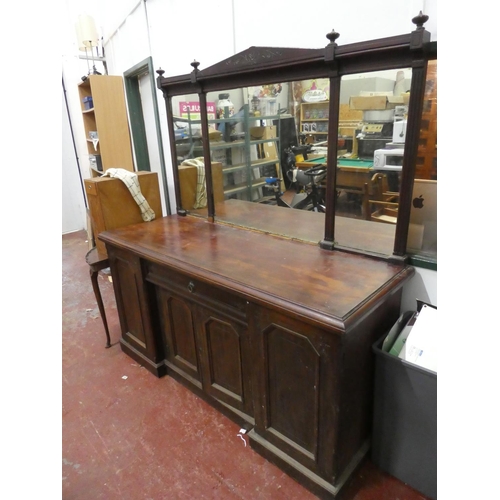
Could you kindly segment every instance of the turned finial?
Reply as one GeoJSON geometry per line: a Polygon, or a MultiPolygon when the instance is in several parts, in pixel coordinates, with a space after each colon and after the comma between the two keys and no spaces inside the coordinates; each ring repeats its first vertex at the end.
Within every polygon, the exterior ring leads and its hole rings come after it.
{"type": "Polygon", "coordinates": [[[332,31],[326,35],[327,39],[331,42],[329,43],[335,43],[335,42],[340,35],[341,34],[337,33],[333,28],[332,31]]]}
{"type": "Polygon", "coordinates": [[[193,66],[193,70],[191,73],[191,82],[194,83],[197,81],[197,76],[200,72],[198,69],[199,64],[200,64],[198,61],[194,60],[191,64],[192,68],[193,66]]]}
{"type": "Polygon", "coordinates": [[[422,29],[424,24],[426,23],[429,18],[429,16],[422,13],[422,11],[420,11],[418,16],[414,17],[412,20],[412,21],[417,27],[417,29],[422,29]]]}
{"type": "Polygon", "coordinates": [[[325,61],[328,62],[333,62],[335,58],[335,52],[337,45],[336,41],[338,37],[339,39],[340,34],[338,33],[333,29],[332,30],[332,31],[326,35],[327,39],[331,42],[326,46],[325,51],[325,61]]]}

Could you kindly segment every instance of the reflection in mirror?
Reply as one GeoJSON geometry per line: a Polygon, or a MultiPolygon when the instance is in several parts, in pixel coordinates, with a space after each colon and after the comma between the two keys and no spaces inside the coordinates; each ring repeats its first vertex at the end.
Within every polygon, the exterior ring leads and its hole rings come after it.
{"type": "MultiPolygon", "coordinates": [[[[267,111],[265,102],[259,103],[256,99],[251,104],[245,97],[244,89],[234,89],[223,92],[208,95],[208,99],[216,101],[217,117],[214,124],[210,124],[220,133],[210,141],[211,161],[222,164],[222,185],[220,186],[224,200],[237,200],[249,202],[262,202],[269,195],[265,181],[266,177],[277,177],[278,173],[278,149],[276,140],[268,143],[256,142],[267,136],[275,138],[276,134],[271,134],[270,127],[258,127],[262,121],[254,118],[276,115],[278,107],[276,97],[267,99],[267,111]],[[264,145],[269,147],[266,158],[264,152],[264,145]]],[[[214,183],[216,174],[214,171],[214,183]]]]}
{"type": "Polygon", "coordinates": [[[296,166],[307,157],[306,148],[301,143],[297,118],[300,114],[300,103],[294,94],[294,84],[286,82],[279,82],[274,84],[226,90],[207,94],[207,101],[216,103],[216,118],[209,121],[209,127],[218,133],[210,134],[210,152],[211,156],[216,220],[265,232],[317,243],[322,237],[324,230],[324,201],[319,182],[326,176],[326,170],[315,175],[306,175],[296,166]]]}
{"type": "Polygon", "coordinates": [[[339,144],[345,144],[345,151],[339,150],[336,173],[337,198],[335,220],[335,238],[337,245],[385,255],[392,255],[397,220],[400,184],[402,171],[411,80],[411,69],[392,70],[344,76],[341,83],[339,123],[339,144]]]}
{"type": "MultiPolygon", "coordinates": [[[[316,244],[324,237],[326,195],[326,162],[328,153],[329,117],[329,79],[315,79],[217,91],[207,94],[208,127],[216,221],[298,239],[316,244]]],[[[342,76],[340,95],[339,128],[335,131],[337,143],[335,246],[354,249],[386,256],[393,253],[397,217],[411,80],[411,68],[342,76]]],[[[201,125],[198,96],[194,94],[172,98],[182,207],[194,215],[207,216],[201,125]]],[[[416,177],[436,183],[437,175],[435,147],[425,153],[423,142],[436,145],[435,135],[427,141],[429,130],[435,130],[435,100],[425,101],[416,177]]],[[[413,228],[410,224],[409,249],[418,253],[426,250],[411,236],[413,228]]],[[[428,91],[432,87],[428,78],[428,91]]]]}
{"type": "MultiPolygon", "coordinates": [[[[179,184],[181,199],[181,208],[195,214],[206,216],[208,212],[207,207],[206,183],[203,154],[199,97],[195,94],[172,97],[172,108],[175,138],[175,148],[179,178],[179,184]]],[[[207,103],[207,111],[209,117],[215,118],[215,103],[207,103]]]]}
{"type": "Polygon", "coordinates": [[[420,256],[437,262],[437,60],[428,61],[426,85],[423,102],[422,118],[414,183],[407,244],[407,250],[409,254],[420,256]]]}

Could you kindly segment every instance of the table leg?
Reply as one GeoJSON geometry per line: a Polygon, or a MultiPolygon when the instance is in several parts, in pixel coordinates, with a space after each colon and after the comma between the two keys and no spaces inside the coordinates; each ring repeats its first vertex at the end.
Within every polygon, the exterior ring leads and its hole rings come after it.
{"type": "Polygon", "coordinates": [[[111,347],[110,338],[107,321],[105,313],[104,306],[101,295],[98,283],[98,272],[90,268],[90,274],[92,285],[98,306],[101,316],[105,330],[107,340],[106,347],[107,348],[111,347]]]}

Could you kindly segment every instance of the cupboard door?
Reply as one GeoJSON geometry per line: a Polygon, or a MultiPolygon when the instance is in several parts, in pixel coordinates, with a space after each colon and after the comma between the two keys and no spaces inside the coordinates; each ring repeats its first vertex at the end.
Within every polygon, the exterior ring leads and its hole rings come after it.
{"type": "Polygon", "coordinates": [[[152,323],[152,317],[150,308],[152,295],[150,286],[145,282],[141,261],[139,258],[123,250],[107,246],[108,254],[113,279],[113,283],[122,334],[121,345],[125,351],[155,375],[160,376],[164,374],[163,359],[163,344],[158,335],[158,331],[152,323]]]}
{"type": "Polygon", "coordinates": [[[247,324],[201,306],[196,306],[197,332],[203,356],[201,362],[203,377],[203,389],[207,394],[232,408],[249,416],[253,415],[252,404],[250,368],[250,349],[247,324]]]}
{"type": "Polygon", "coordinates": [[[333,454],[338,417],[339,388],[335,382],[338,365],[338,337],[286,316],[254,306],[251,316],[252,341],[256,346],[256,365],[253,372],[256,391],[255,412],[255,432],[294,460],[330,482],[334,474],[333,454]]]}
{"type": "Polygon", "coordinates": [[[166,350],[165,357],[167,366],[185,379],[199,388],[201,388],[201,375],[199,367],[198,354],[198,347],[195,332],[195,324],[193,312],[193,304],[189,301],[179,296],[164,288],[157,287],[158,305],[160,324],[160,328],[163,334],[165,340],[166,350]]]}

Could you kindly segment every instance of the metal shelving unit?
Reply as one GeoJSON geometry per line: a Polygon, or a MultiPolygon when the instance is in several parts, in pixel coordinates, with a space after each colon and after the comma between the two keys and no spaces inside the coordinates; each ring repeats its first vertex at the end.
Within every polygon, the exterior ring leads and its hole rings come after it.
{"type": "MultiPolygon", "coordinates": [[[[266,185],[265,177],[271,177],[265,173],[266,166],[271,168],[273,177],[280,177],[280,161],[281,155],[279,137],[252,139],[250,123],[254,121],[272,123],[276,120],[280,120],[280,114],[269,116],[263,116],[255,117],[249,114],[249,105],[243,105],[242,113],[235,116],[208,120],[209,125],[217,126],[224,123],[224,132],[220,141],[210,141],[211,161],[221,161],[224,178],[224,195],[226,199],[237,197],[239,199],[250,201],[261,201],[267,197],[263,191],[266,185]],[[276,144],[275,153],[268,158],[259,158],[259,150],[263,153],[266,148],[258,146],[276,144]],[[243,123],[243,132],[239,134],[231,134],[231,127],[239,123],[243,123]],[[224,155],[216,154],[225,151],[224,155]]],[[[185,143],[185,149],[190,157],[194,158],[202,155],[201,138],[196,138],[193,134],[193,125],[200,125],[202,120],[192,120],[188,118],[178,118],[174,121],[187,123],[188,136],[182,139],[185,143]]]]}

